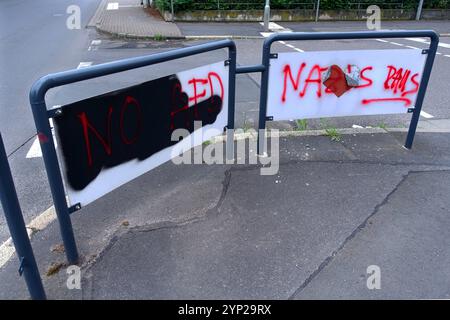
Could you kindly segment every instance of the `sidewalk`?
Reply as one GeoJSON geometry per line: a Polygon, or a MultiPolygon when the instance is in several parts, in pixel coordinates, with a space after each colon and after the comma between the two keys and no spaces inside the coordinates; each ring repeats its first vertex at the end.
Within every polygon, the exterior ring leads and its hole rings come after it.
{"type": "MultiPolygon", "coordinates": [[[[320,132],[292,132],[280,138],[280,172],[273,176],[261,176],[259,165],[175,165],[169,162],[73,214],[74,231],[82,258],[82,290],[67,290],[65,258],[56,221],[33,235],[32,242],[49,299],[136,299],[216,299],[403,298],[450,298],[450,197],[450,133],[437,125],[429,130],[424,127],[417,133],[413,149],[408,151],[402,147],[406,133],[401,130],[366,129],[344,130],[340,141],[334,141],[320,132]],[[381,290],[369,290],[366,285],[367,276],[366,269],[371,264],[381,268],[381,290]]],[[[18,261],[16,256],[0,270],[0,298],[28,298],[24,282],[17,274],[18,261]]]]}
{"type": "MultiPolygon", "coordinates": [[[[163,37],[167,39],[192,39],[225,38],[241,39],[256,38],[264,38],[261,34],[264,30],[263,26],[256,22],[218,22],[214,23],[200,22],[181,22],[173,23],[164,21],[157,9],[144,9],[140,4],[141,0],[103,0],[94,16],[87,26],[95,27],[98,31],[117,36],[135,38],[146,38],[163,37]],[[111,4],[119,4],[117,6],[111,4]]],[[[285,28],[298,32],[353,31],[367,30],[366,21],[321,21],[317,22],[277,22],[285,28]]],[[[450,36],[450,21],[446,20],[400,21],[388,21],[382,21],[382,30],[405,30],[432,29],[444,36],[450,36]]]]}
{"type": "Polygon", "coordinates": [[[170,38],[179,38],[182,36],[180,31],[174,23],[166,22],[163,20],[158,11],[150,8],[146,9],[140,4],[141,0],[103,0],[94,16],[87,26],[95,27],[98,31],[113,35],[122,37],[143,38],[161,37],[170,38]]]}

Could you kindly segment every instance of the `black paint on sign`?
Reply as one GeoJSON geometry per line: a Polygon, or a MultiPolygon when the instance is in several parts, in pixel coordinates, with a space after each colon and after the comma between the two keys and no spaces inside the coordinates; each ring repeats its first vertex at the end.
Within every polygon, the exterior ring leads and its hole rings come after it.
{"type": "MultiPolygon", "coordinates": [[[[215,81],[220,81],[222,92],[213,94],[206,100],[196,103],[202,95],[190,98],[182,90],[180,82],[175,74],[102,95],[90,98],[71,104],[62,107],[62,114],[54,118],[54,122],[63,156],[67,181],[71,188],[75,190],[82,190],[99,174],[102,168],[110,168],[133,159],[142,160],[178,142],[171,141],[171,134],[175,129],[184,128],[190,132],[194,132],[194,121],[201,121],[203,126],[214,123],[222,108],[223,98],[223,88],[220,77],[214,73],[215,81]],[[194,101],[194,105],[188,107],[190,99],[194,101]]],[[[201,83],[207,86],[207,79],[201,83]]],[[[210,75],[208,81],[213,81],[210,75]]]]}

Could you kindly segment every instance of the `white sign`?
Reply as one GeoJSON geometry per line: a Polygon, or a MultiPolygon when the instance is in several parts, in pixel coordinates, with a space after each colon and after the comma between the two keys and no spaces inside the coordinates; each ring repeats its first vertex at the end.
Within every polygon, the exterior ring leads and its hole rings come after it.
{"type": "Polygon", "coordinates": [[[223,132],[228,123],[228,103],[229,69],[222,61],[151,81],[147,83],[81,101],[62,107],[62,115],[55,119],[57,131],[59,158],[63,167],[66,192],[71,205],[79,203],[83,206],[179,155],[175,150],[187,150],[200,144],[223,132]],[[176,143],[170,143],[173,131],[188,127],[191,134],[176,143]],[[197,126],[204,118],[203,127],[197,126]]]}
{"type": "Polygon", "coordinates": [[[326,117],[363,115],[407,113],[409,108],[414,108],[415,103],[427,55],[418,50],[411,49],[398,49],[394,50],[360,50],[289,53],[278,53],[278,58],[270,60],[267,112],[266,116],[273,116],[273,120],[285,120],[326,117]],[[358,80],[357,85],[352,82],[351,77],[355,75],[355,69],[358,80]],[[327,72],[329,77],[327,82],[327,72]]]}

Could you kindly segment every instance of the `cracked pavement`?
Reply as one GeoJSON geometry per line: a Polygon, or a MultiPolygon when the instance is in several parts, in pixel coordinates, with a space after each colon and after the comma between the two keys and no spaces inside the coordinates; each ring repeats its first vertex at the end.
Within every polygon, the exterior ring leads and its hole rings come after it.
{"type": "MultiPolygon", "coordinates": [[[[281,136],[280,141],[280,170],[276,176],[261,176],[258,165],[176,165],[167,163],[106,196],[73,215],[75,233],[82,259],[82,290],[67,290],[65,283],[67,277],[65,264],[55,275],[46,276],[45,272],[53,263],[65,263],[64,252],[52,250],[60,241],[56,223],[33,235],[33,244],[49,298],[60,299],[232,299],[385,298],[449,298],[449,230],[450,148],[448,144],[449,133],[418,133],[412,151],[402,148],[405,132],[387,132],[380,129],[343,135],[340,142],[331,141],[329,137],[318,135],[281,136]],[[369,290],[366,286],[368,265],[378,265],[381,270],[381,290],[369,290]]],[[[11,275],[18,264],[15,257],[0,273],[3,288],[0,298],[26,298],[27,293],[22,281],[11,275]]]]}

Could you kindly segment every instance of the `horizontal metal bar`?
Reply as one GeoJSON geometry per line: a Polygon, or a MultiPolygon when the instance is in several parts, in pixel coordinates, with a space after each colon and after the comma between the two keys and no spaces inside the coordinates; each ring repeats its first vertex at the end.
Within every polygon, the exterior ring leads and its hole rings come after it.
{"type": "Polygon", "coordinates": [[[262,72],[266,69],[264,65],[260,64],[258,65],[240,66],[236,67],[236,72],[237,74],[250,73],[262,72]]]}
{"type": "Polygon", "coordinates": [[[280,41],[305,40],[329,40],[352,39],[372,39],[376,38],[417,37],[427,37],[434,41],[439,40],[439,36],[434,30],[402,30],[400,31],[369,31],[347,32],[319,32],[303,33],[299,32],[287,33],[276,33],[268,37],[264,42],[264,47],[269,47],[273,42],[280,41]]]}
{"type": "Polygon", "coordinates": [[[231,40],[227,39],[203,44],[191,47],[175,49],[170,51],[153,54],[141,57],[130,58],[102,64],[96,65],[81,69],[76,69],[47,75],[41,78],[34,83],[30,91],[30,101],[32,105],[35,104],[43,103],[45,98],[46,93],[49,89],[67,84],[81,81],[103,76],[134,69],[176,59],[223,48],[228,48],[232,51],[236,51],[235,43],[231,40]]]}

